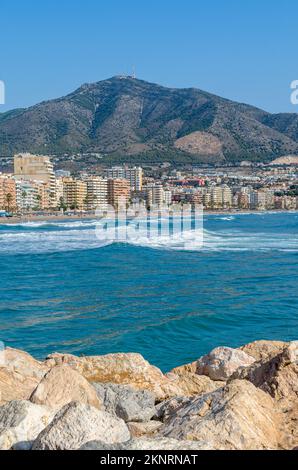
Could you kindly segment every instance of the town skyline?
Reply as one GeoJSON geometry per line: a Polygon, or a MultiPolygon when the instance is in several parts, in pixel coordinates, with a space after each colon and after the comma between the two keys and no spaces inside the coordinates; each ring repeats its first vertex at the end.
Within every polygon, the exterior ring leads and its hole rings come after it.
{"type": "Polygon", "coordinates": [[[14,173],[0,173],[0,210],[5,211],[10,215],[37,213],[42,216],[42,211],[52,212],[83,211],[89,214],[99,209],[105,211],[109,205],[117,209],[120,205],[139,204],[150,209],[165,207],[177,204],[186,204],[201,205],[204,209],[213,211],[266,210],[298,210],[298,178],[297,165],[269,165],[265,166],[242,165],[226,171],[222,168],[201,168],[196,166],[178,169],[164,165],[157,171],[152,167],[147,167],[146,171],[140,166],[119,165],[115,166],[103,166],[101,170],[71,172],[63,169],[55,170],[50,157],[26,153],[14,155],[14,173]]]}

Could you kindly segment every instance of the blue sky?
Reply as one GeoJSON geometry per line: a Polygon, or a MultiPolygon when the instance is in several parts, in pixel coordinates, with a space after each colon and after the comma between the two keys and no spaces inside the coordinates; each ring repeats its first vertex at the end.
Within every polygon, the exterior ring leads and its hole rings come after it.
{"type": "Polygon", "coordinates": [[[111,2],[98,0],[52,0],[34,1],[2,0],[0,10],[0,37],[1,43],[0,66],[0,79],[6,83],[6,106],[0,106],[0,111],[32,105],[40,101],[65,95],[83,83],[97,81],[122,73],[130,73],[134,64],[139,78],[173,87],[197,87],[231,99],[249,103],[273,112],[298,112],[298,107],[290,104],[290,83],[298,77],[298,2],[294,0],[183,0],[147,0],[115,0],[111,2]]]}

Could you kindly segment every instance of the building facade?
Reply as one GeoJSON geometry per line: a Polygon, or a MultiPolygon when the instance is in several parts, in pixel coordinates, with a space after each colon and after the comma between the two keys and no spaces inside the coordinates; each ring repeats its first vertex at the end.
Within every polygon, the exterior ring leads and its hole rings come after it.
{"type": "Polygon", "coordinates": [[[108,202],[109,204],[115,206],[113,207],[118,207],[123,204],[127,204],[130,198],[130,184],[128,180],[126,179],[120,178],[116,178],[114,179],[109,179],[108,182],[108,202]]]}

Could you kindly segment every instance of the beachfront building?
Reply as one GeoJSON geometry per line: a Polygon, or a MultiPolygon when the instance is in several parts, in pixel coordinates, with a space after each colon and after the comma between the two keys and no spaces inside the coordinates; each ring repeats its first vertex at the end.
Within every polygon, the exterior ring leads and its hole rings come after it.
{"type": "Polygon", "coordinates": [[[143,183],[143,170],[141,167],[115,166],[105,170],[105,176],[109,179],[127,179],[129,182],[131,191],[142,191],[143,183]]]}
{"type": "Polygon", "coordinates": [[[151,184],[147,186],[146,197],[146,202],[148,207],[155,206],[170,205],[172,202],[172,193],[170,190],[166,189],[163,188],[162,184],[158,183],[156,184],[151,184]]]}
{"type": "Polygon", "coordinates": [[[13,180],[12,175],[4,174],[0,174],[0,210],[4,210],[9,212],[15,209],[17,204],[16,203],[16,183],[14,179],[13,180]]]}
{"type": "Polygon", "coordinates": [[[16,203],[18,210],[27,211],[40,208],[40,193],[38,185],[30,181],[20,180],[16,180],[16,203]]]}
{"type": "Polygon", "coordinates": [[[66,206],[71,209],[77,209],[82,210],[85,208],[87,201],[87,183],[84,181],[76,179],[71,177],[66,177],[68,178],[63,178],[63,199],[66,206]]]}
{"type": "Polygon", "coordinates": [[[49,157],[45,156],[33,155],[29,153],[22,153],[14,156],[14,176],[16,180],[35,181],[42,182],[48,184],[49,188],[52,193],[55,193],[56,187],[55,175],[53,167],[49,157]]]}
{"type": "Polygon", "coordinates": [[[130,198],[130,184],[128,180],[127,179],[119,178],[115,178],[113,179],[109,179],[108,182],[108,203],[113,206],[118,208],[120,204],[127,204],[130,198]]]}
{"type": "MultiPolygon", "coordinates": [[[[214,209],[226,209],[232,207],[232,201],[233,197],[231,188],[230,187],[226,185],[221,185],[223,186],[213,186],[207,189],[207,193],[206,194],[210,193],[210,198],[208,198],[208,203],[207,207],[214,209]]],[[[207,199],[206,197],[206,201],[207,203],[207,199]]]]}
{"type": "Polygon", "coordinates": [[[63,204],[64,200],[63,180],[63,178],[62,177],[58,177],[60,178],[56,178],[56,191],[55,195],[56,203],[56,207],[61,207],[61,204],[63,204]]]}
{"type": "Polygon", "coordinates": [[[275,206],[275,200],[274,191],[266,188],[265,189],[259,190],[252,190],[249,194],[249,201],[250,209],[257,210],[273,209],[275,206]]]}
{"type": "Polygon", "coordinates": [[[94,209],[98,208],[105,209],[108,203],[108,179],[97,176],[91,176],[86,179],[87,189],[87,209],[94,209]]]}

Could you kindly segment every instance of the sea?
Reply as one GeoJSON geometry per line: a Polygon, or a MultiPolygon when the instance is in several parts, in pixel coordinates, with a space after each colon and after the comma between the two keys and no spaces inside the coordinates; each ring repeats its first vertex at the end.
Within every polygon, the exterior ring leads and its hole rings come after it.
{"type": "Polygon", "coordinates": [[[262,213],[204,214],[203,235],[195,230],[188,230],[186,243],[172,236],[147,237],[142,231],[129,240],[103,241],[96,236],[97,219],[42,222],[34,222],[0,225],[0,340],[7,346],[23,349],[40,359],[53,352],[70,353],[78,355],[99,355],[118,352],[137,352],[165,372],[176,366],[193,361],[217,346],[237,347],[257,339],[284,340],[298,340],[298,212],[262,213]]]}

